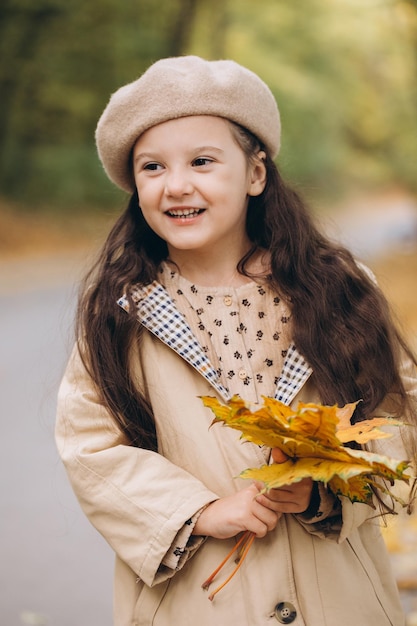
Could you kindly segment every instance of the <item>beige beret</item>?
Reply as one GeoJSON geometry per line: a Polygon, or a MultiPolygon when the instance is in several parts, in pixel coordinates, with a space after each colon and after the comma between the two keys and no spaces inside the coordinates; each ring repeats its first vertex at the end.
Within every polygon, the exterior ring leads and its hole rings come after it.
{"type": "Polygon", "coordinates": [[[195,115],[214,115],[234,121],[252,132],[265,146],[273,158],[278,154],[280,143],[280,119],[277,104],[269,87],[253,72],[231,60],[208,61],[196,56],[184,56],[163,59],[156,62],[137,80],[122,87],[113,94],[98,123],[96,131],[96,140],[99,157],[108,176],[117,186],[129,192],[134,191],[134,182],[130,166],[130,155],[137,138],[146,130],[162,122],[177,118],[195,115]]]}

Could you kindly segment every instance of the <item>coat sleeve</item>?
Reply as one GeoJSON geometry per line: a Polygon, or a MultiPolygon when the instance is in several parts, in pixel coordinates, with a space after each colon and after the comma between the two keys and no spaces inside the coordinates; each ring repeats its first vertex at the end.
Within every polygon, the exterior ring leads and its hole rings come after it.
{"type": "Polygon", "coordinates": [[[186,534],[201,509],[219,497],[209,490],[198,480],[157,453],[131,446],[99,400],[93,383],[82,363],[78,350],[74,349],[59,390],[56,426],[56,443],[73,489],[85,514],[122,560],[126,562],[144,583],[151,586],[173,575],[195,551],[205,539],[192,537],[172,570],[168,564],[174,560],[168,557],[177,538],[186,534]]]}

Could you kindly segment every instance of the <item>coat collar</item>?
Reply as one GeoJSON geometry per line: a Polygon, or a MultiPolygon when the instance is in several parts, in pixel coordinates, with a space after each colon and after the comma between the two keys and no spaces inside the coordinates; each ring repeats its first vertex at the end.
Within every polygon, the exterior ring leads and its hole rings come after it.
{"type": "MultiPolygon", "coordinates": [[[[224,386],[220,383],[218,375],[194,335],[185,318],[177,308],[164,287],[159,282],[155,281],[143,287],[138,285],[133,287],[131,294],[137,310],[137,317],[141,324],[156,337],[172,349],[202,375],[217,391],[225,401],[230,400],[230,394],[224,386]]],[[[304,358],[299,352],[294,344],[290,344],[284,364],[276,387],[275,398],[288,405],[290,404],[312,373],[312,369],[304,358]]],[[[125,295],[117,301],[120,306],[128,312],[130,306],[125,295]]]]}

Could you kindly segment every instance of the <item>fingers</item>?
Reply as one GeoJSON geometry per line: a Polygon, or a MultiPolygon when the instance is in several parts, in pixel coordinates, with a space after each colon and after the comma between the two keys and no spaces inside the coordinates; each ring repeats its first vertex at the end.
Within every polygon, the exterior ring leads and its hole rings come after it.
{"type": "Polygon", "coordinates": [[[307,509],[310,503],[313,485],[313,481],[309,478],[305,478],[299,482],[277,489],[272,489],[260,495],[256,498],[262,505],[276,512],[287,513],[302,513],[307,509]]]}
{"type": "Polygon", "coordinates": [[[210,536],[222,539],[234,536],[240,532],[247,530],[254,533],[259,539],[275,529],[283,513],[302,513],[308,508],[311,497],[313,481],[307,478],[299,482],[279,489],[272,489],[264,493],[259,493],[265,486],[261,483],[254,483],[234,494],[218,499],[207,506],[201,513],[193,530],[193,534],[210,536]]]}
{"type": "Polygon", "coordinates": [[[288,460],[288,456],[283,453],[279,448],[272,448],[271,452],[271,456],[274,462],[277,463],[282,463],[288,460]]]}
{"type": "Polygon", "coordinates": [[[274,530],[282,514],[280,511],[277,511],[270,507],[264,505],[256,499],[254,502],[254,506],[252,511],[253,519],[249,522],[251,526],[250,530],[255,533],[257,537],[263,537],[270,531],[274,530]]]}
{"type": "Polygon", "coordinates": [[[258,537],[262,537],[275,528],[282,513],[274,510],[275,506],[272,502],[264,500],[269,506],[257,501],[256,497],[259,493],[258,487],[253,484],[239,492],[216,500],[207,506],[201,513],[193,530],[193,534],[209,536],[221,539],[229,538],[243,531],[251,531],[258,537]]]}
{"type": "Polygon", "coordinates": [[[263,496],[259,496],[259,487],[253,483],[247,490],[250,495],[250,514],[246,521],[249,530],[255,533],[258,538],[263,537],[269,532],[275,528],[281,516],[281,512],[277,509],[276,505],[263,496]]]}
{"type": "MultiPolygon", "coordinates": [[[[309,477],[297,482],[278,489],[271,489],[264,494],[266,498],[275,503],[274,510],[278,510],[284,513],[302,513],[308,508],[311,498],[313,485],[313,481],[309,477]]],[[[271,453],[271,457],[274,463],[283,463],[288,459],[287,455],[278,448],[272,448],[271,453]]]]}

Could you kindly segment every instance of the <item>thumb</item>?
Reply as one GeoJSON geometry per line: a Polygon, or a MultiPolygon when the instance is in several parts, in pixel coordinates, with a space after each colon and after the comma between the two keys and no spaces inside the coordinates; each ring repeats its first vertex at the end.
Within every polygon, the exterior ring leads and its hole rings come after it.
{"type": "Polygon", "coordinates": [[[272,458],[275,463],[284,463],[288,458],[289,457],[278,448],[272,448],[271,453],[272,458]]]}

